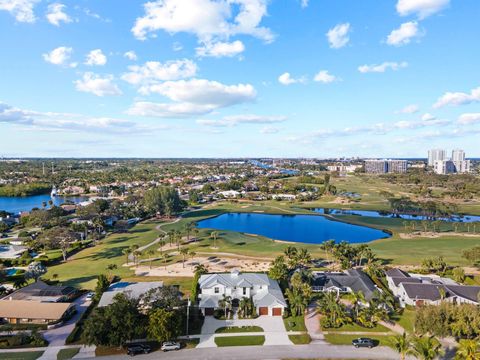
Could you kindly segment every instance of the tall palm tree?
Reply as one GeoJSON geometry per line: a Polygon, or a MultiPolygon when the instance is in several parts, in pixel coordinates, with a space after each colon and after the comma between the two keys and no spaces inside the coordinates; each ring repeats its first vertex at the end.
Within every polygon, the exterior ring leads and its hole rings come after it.
{"type": "Polygon", "coordinates": [[[358,318],[359,313],[360,305],[366,301],[365,297],[362,291],[357,291],[359,292],[353,292],[352,295],[352,300],[353,308],[355,312],[356,318],[358,318]]]}
{"type": "Polygon", "coordinates": [[[181,250],[180,248],[180,253],[182,256],[182,266],[184,269],[185,265],[185,261],[186,257],[189,253],[189,252],[188,248],[184,247],[181,250]]]}
{"type": "Polygon", "coordinates": [[[394,349],[400,354],[400,358],[401,360],[405,360],[406,356],[409,352],[411,345],[410,340],[407,336],[407,335],[405,331],[402,335],[395,336],[394,341],[394,349]]]}
{"type": "Polygon", "coordinates": [[[210,235],[210,237],[213,241],[213,247],[216,248],[216,241],[218,237],[218,232],[216,231],[212,231],[210,235]]]}
{"type": "Polygon", "coordinates": [[[192,231],[192,232],[194,236],[195,242],[197,242],[199,233],[200,233],[199,229],[196,227],[194,227],[192,231]]]}
{"type": "Polygon", "coordinates": [[[187,240],[189,243],[190,239],[190,235],[192,231],[195,227],[194,223],[193,222],[189,222],[185,224],[184,229],[187,235],[187,240]]]}
{"type": "Polygon", "coordinates": [[[421,360],[433,360],[444,353],[441,345],[439,341],[435,337],[431,336],[422,336],[420,337],[415,337],[412,342],[412,347],[410,353],[411,353],[421,360]]]}
{"type": "Polygon", "coordinates": [[[190,251],[189,251],[188,255],[191,257],[192,263],[191,263],[193,267],[193,262],[195,255],[196,257],[196,252],[192,250],[190,251]]]}
{"type": "Polygon", "coordinates": [[[480,360],[480,345],[478,340],[464,339],[459,341],[459,345],[456,352],[455,360],[480,360]]]}
{"type": "Polygon", "coordinates": [[[299,264],[303,266],[307,266],[311,261],[311,256],[307,248],[301,248],[298,252],[297,256],[297,260],[299,264]]]}
{"type": "Polygon", "coordinates": [[[128,266],[129,262],[129,255],[131,254],[131,250],[130,248],[126,248],[122,250],[122,255],[123,253],[126,257],[126,263],[128,266]]]}
{"type": "Polygon", "coordinates": [[[163,245],[164,247],[166,243],[164,239],[161,239],[159,242],[160,250],[160,254],[163,255],[163,245]]]}
{"type": "Polygon", "coordinates": [[[152,261],[154,254],[155,256],[155,251],[152,249],[148,249],[150,250],[146,250],[148,251],[146,252],[149,258],[149,267],[151,270],[152,266],[152,261]]]}
{"type": "Polygon", "coordinates": [[[138,250],[136,250],[133,252],[134,258],[134,263],[137,267],[139,263],[139,259],[142,255],[142,252],[138,250]]]}

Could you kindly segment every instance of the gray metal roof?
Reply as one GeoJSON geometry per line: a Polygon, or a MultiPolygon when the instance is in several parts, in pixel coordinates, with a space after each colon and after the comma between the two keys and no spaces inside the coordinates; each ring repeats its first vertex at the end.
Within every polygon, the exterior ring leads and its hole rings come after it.
{"type": "Polygon", "coordinates": [[[148,292],[149,290],[161,287],[163,286],[163,282],[139,282],[138,283],[122,282],[115,283],[110,286],[107,291],[103,293],[98,305],[100,307],[107,306],[113,303],[113,299],[117,294],[124,293],[127,297],[137,299],[142,295],[148,292]]]}
{"type": "Polygon", "coordinates": [[[223,273],[209,274],[201,275],[199,281],[199,285],[201,289],[210,288],[218,284],[223,285],[227,287],[249,287],[257,285],[258,286],[269,286],[269,279],[266,274],[252,273],[245,273],[233,272],[231,273],[223,273]]]}

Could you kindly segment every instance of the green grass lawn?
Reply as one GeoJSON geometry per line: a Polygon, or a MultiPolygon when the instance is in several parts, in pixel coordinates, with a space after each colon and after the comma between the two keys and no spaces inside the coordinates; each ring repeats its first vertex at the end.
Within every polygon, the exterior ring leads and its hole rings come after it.
{"type": "Polygon", "coordinates": [[[296,345],[308,344],[312,341],[311,340],[310,336],[306,333],[305,334],[297,335],[290,335],[288,336],[292,343],[296,345]]]}
{"type": "Polygon", "coordinates": [[[391,331],[387,328],[379,324],[372,328],[369,328],[363,327],[357,324],[351,324],[346,324],[339,328],[327,328],[323,329],[324,331],[331,332],[383,332],[387,333],[391,331]]]}
{"type": "Polygon", "coordinates": [[[182,344],[186,347],[183,348],[190,349],[195,348],[199,343],[200,339],[198,338],[193,338],[195,339],[182,340],[182,344]]]}
{"type": "Polygon", "coordinates": [[[247,346],[262,345],[265,341],[265,336],[230,336],[228,337],[216,337],[215,342],[218,347],[237,346],[247,346]]]}
{"type": "Polygon", "coordinates": [[[135,244],[142,246],[151,242],[157,238],[160,233],[154,228],[159,223],[147,222],[138,225],[131,229],[128,233],[114,234],[109,236],[96,246],[87,248],[72,256],[71,260],[65,263],[50,267],[45,277],[50,279],[53,274],[58,274],[58,280],[64,284],[70,285],[87,289],[93,289],[95,285],[97,276],[102,273],[106,273],[106,267],[110,264],[114,264],[118,267],[113,273],[123,278],[135,275],[130,268],[122,266],[126,261],[126,257],[122,254],[122,250],[130,247],[135,244]]]}
{"type": "MultiPolygon", "coordinates": [[[[329,343],[335,345],[352,345],[352,340],[356,339],[360,337],[367,337],[365,336],[354,335],[332,334],[325,334],[325,340],[329,343]]],[[[374,340],[378,341],[378,346],[386,346],[393,347],[394,341],[394,336],[367,336],[374,340]]]]}
{"type": "Polygon", "coordinates": [[[67,349],[62,349],[58,352],[57,356],[57,360],[67,360],[73,358],[80,350],[80,348],[65,348],[67,349]]]}
{"type": "Polygon", "coordinates": [[[306,331],[306,328],[304,320],[304,316],[292,316],[288,317],[283,319],[287,332],[288,331],[306,331]]]}
{"type": "Polygon", "coordinates": [[[44,351],[35,351],[33,352],[25,352],[5,353],[1,353],[0,355],[0,359],[5,360],[35,360],[42,356],[43,352],[44,351]]]}
{"type": "Polygon", "coordinates": [[[414,308],[412,307],[406,307],[403,311],[403,312],[398,318],[394,319],[395,321],[407,331],[407,333],[413,333],[416,313],[414,308]]]}
{"type": "Polygon", "coordinates": [[[253,332],[261,332],[265,331],[261,327],[257,326],[240,326],[242,327],[236,326],[232,326],[234,327],[223,327],[219,328],[214,332],[217,333],[234,333],[253,332]]]}

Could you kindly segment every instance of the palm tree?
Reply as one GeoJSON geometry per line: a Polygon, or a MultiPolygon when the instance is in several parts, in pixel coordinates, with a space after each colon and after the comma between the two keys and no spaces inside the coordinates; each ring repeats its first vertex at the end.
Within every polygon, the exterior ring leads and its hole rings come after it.
{"type": "Polygon", "coordinates": [[[174,237],[177,247],[177,251],[180,251],[180,243],[182,235],[180,231],[175,231],[174,233],[174,237]]]}
{"type": "Polygon", "coordinates": [[[189,256],[191,257],[192,263],[191,263],[193,267],[193,262],[195,255],[196,257],[196,252],[192,250],[190,251],[189,252],[189,256]]]}
{"type": "Polygon", "coordinates": [[[169,230],[167,234],[168,240],[169,240],[169,244],[172,245],[175,235],[175,230],[169,230]]]}
{"type": "Polygon", "coordinates": [[[356,316],[357,319],[358,317],[358,316],[360,305],[366,301],[365,297],[362,291],[358,291],[358,292],[355,293],[354,291],[352,294],[352,298],[353,308],[355,312],[356,316]]]}
{"type": "Polygon", "coordinates": [[[166,242],[164,239],[162,239],[159,241],[160,249],[160,254],[163,255],[163,246],[165,246],[166,242]]]}
{"type": "Polygon", "coordinates": [[[328,240],[323,242],[322,247],[325,252],[325,257],[326,255],[327,260],[330,260],[330,256],[332,252],[335,245],[335,240],[328,240]]]}
{"type": "Polygon", "coordinates": [[[406,356],[409,352],[411,344],[409,339],[406,334],[406,332],[405,332],[401,335],[395,336],[394,339],[394,349],[400,354],[400,358],[401,360],[405,360],[406,356]]]}
{"type": "Polygon", "coordinates": [[[297,260],[300,265],[304,266],[308,265],[311,261],[311,256],[309,252],[306,248],[301,248],[303,249],[300,249],[297,255],[297,260]]]}
{"type": "Polygon", "coordinates": [[[208,272],[208,268],[203,264],[197,264],[196,266],[195,264],[194,271],[195,275],[200,275],[209,273],[208,272]]]}
{"type": "Polygon", "coordinates": [[[305,297],[300,289],[294,288],[292,289],[287,289],[286,292],[291,312],[293,316],[299,316],[303,314],[308,304],[308,300],[305,297]]]}
{"type": "Polygon", "coordinates": [[[122,252],[126,257],[126,263],[128,266],[129,262],[129,255],[131,254],[131,250],[130,248],[126,248],[122,250],[122,252]]]}
{"type": "Polygon", "coordinates": [[[134,259],[134,263],[137,267],[139,263],[139,259],[142,255],[142,252],[138,250],[135,250],[133,253],[134,259]]]}
{"type": "Polygon", "coordinates": [[[185,267],[184,265],[186,257],[189,253],[189,252],[188,248],[184,247],[181,250],[180,248],[180,253],[182,256],[182,265],[183,269],[185,267]]]}
{"type": "Polygon", "coordinates": [[[190,234],[195,227],[194,223],[193,222],[189,222],[185,224],[184,229],[187,235],[187,240],[189,243],[190,239],[190,234]]]}
{"type": "Polygon", "coordinates": [[[213,241],[213,247],[216,248],[216,241],[218,236],[218,232],[216,231],[212,231],[210,235],[210,237],[213,241]]]}
{"type": "Polygon", "coordinates": [[[225,318],[227,318],[227,310],[230,309],[232,301],[231,297],[229,296],[225,296],[225,294],[223,294],[223,298],[218,301],[218,306],[222,309],[223,309],[225,314],[225,318]]]}
{"type": "Polygon", "coordinates": [[[196,227],[194,227],[192,231],[192,232],[194,236],[195,242],[197,242],[199,233],[200,233],[199,229],[196,227]]]}
{"type": "Polygon", "coordinates": [[[443,354],[443,350],[439,341],[435,337],[431,336],[422,336],[420,337],[415,337],[412,342],[412,348],[410,352],[421,360],[433,360],[439,356],[443,354]]]}
{"type": "Polygon", "coordinates": [[[480,346],[478,340],[464,339],[459,341],[459,345],[456,352],[455,360],[476,360],[480,359],[480,346]]]}
{"type": "Polygon", "coordinates": [[[149,267],[151,270],[152,266],[152,261],[154,254],[155,256],[155,251],[152,249],[148,249],[150,250],[146,250],[148,251],[146,252],[149,258],[149,267]]]}

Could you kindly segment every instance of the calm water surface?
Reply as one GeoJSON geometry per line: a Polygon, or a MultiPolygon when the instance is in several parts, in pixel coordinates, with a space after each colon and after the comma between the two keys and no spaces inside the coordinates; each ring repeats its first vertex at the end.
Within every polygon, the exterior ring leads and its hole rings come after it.
{"type": "Polygon", "coordinates": [[[42,203],[46,202],[48,207],[48,201],[52,200],[55,205],[60,205],[68,201],[75,203],[79,203],[88,199],[87,197],[65,197],[61,196],[51,197],[50,194],[46,194],[42,195],[38,195],[22,197],[0,197],[0,209],[8,212],[16,214],[22,211],[29,211],[36,207],[37,208],[42,208],[42,203]]]}
{"type": "Polygon", "coordinates": [[[336,209],[320,208],[316,208],[311,210],[321,214],[340,215],[353,215],[369,217],[382,218],[399,218],[407,220],[438,220],[452,222],[480,222],[480,216],[470,215],[461,215],[455,214],[450,217],[438,217],[434,219],[430,216],[419,215],[403,214],[395,214],[388,212],[377,211],[363,210],[352,210],[336,209]]]}
{"type": "Polygon", "coordinates": [[[372,241],[378,239],[390,237],[388,233],[372,228],[344,223],[321,216],[309,215],[275,215],[252,213],[227,213],[220,216],[199,221],[197,225],[200,228],[207,228],[240,232],[259,235],[278,240],[306,243],[319,244],[327,240],[333,239],[338,242],[343,240],[352,243],[363,243],[372,241]]]}

